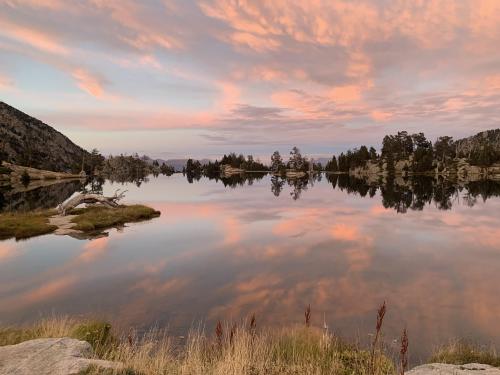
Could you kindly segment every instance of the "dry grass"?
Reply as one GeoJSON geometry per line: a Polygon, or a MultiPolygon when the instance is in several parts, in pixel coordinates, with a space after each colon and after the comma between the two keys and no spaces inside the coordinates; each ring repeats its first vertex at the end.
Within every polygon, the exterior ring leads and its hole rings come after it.
{"type": "Polygon", "coordinates": [[[232,374],[237,375],[249,374],[253,375],[266,374],[374,374],[378,375],[395,373],[393,362],[381,353],[376,353],[376,368],[371,373],[370,365],[371,359],[370,352],[360,349],[355,346],[346,344],[339,339],[313,328],[303,327],[296,327],[280,330],[257,330],[255,323],[229,324],[221,324],[215,333],[209,336],[201,329],[193,329],[183,345],[174,345],[173,339],[160,330],[153,330],[143,335],[128,335],[118,340],[110,334],[109,325],[103,323],[79,322],[66,318],[45,320],[31,328],[4,329],[0,331],[0,345],[13,344],[38,337],[72,337],[89,341],[93,346],[97,357],[122,362],[126,368],[117,372],[104,371],[93,367],[84,373],[88,375],[107,374],[111,375],[206,374],[220,375],[232,374]]]}
{"type": "MultiPolygon", "coordinates": [[[[193,330],[182,348],[176,348],[169,337],[159,332],[152,332],[137,340],[131,345],[125,341],[107,354],[106,358],[123,362],[131,373],[147,375],[158,374],[212,374],[216,375],[241,374],[369,374],[370,354],[367,352],[343,343],[335,337],[326,337],[319,331],[309,328],[298,327],[280,331],[261,331],[255,334],[243,325],[235,326],[227,325],[223,328],[219,328],[213,337],[207,336],[201,329],[193,330]]],[[[374,374],[394,374],[394,367],[391,361],[380,354],[374,374]]]]}
{"type": "Polygon", "coordinates": [[[54,211],[48,210],[40,211],[25,213],[6,213],[0,214],[0,240],[12,238],[19,240],[50,233],[54,231],[57,227],[49,224],[48,217],[54,214],[54,211]]]}
{"type": "Polygon", "coordinates": [[[96,206],[92,207],[76,209],[73,210],[69,213],[79,215],[72,220],[72,221],[77,224],[73,229],[84,231],[91,231],[99,229],[103,229],[121,225],[130,222],[134,222],[146,220],[160,216],[160,212],[146,206],[140,205],[132,205],[128,206],[120,206],[117,208],[109,208],[96,206]]]}
{"type": "Polygon", "coordinates": [[[93,321],[85,321],[77,320],[65,317],[45,319],[35,325],[30,327],[14,327],[0,328],[0,346],[13,345],[24,341],[39,338],[69,337],[89,342],[98,356],[104,355],[110,351],[112,347],[116,346],[118,343],[115,338],[111,335],[111,327],[107,322],[93,321]]]}
{"type": "Polygon", "coordinates": [[[435,354],[431,357],[430,362],[446,363],[459,365],[471,363],[476,363],[487,364],[496,367],[500,367],[500,357],[494,348],[481,346],[465,340],[456,340],[436,350],[435,354]]]}

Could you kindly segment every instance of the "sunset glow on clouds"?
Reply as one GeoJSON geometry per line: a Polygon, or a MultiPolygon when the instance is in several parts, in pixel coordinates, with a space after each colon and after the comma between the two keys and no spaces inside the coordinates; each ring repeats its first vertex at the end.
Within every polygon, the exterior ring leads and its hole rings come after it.
{"type": "Polygon", "coordinates": [[[268,156],[275,148],[284,151],[296,143],[305,153],[327,155],[363,143],[378,146],[383,135],[401,130],[424,131],[431,139],[446,134],[458,137],[497,127],[500,116],[500,2],[493,0],[444,0],[410,1],[400,0],[314,1],[154,0],[141,2],[128,0],[92,0],[73,2],[54,0],[0,0],[0,99],[52,125],[86,148],[98,147],[104,152],[144,152],[163,157],[213,157],[232,150],[268,156]]]}

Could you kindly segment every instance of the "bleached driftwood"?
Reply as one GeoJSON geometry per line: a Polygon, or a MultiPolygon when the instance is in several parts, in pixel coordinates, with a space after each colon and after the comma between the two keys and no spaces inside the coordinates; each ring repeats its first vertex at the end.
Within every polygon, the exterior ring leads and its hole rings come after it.
{"type": "Polygon", "coordinates": [[[118,202],[123,199],[126,191],[120,192],[120,190],[116,190],[114,196],[108,197],[98,194],[85,194],[81,193],[76,195],[61,203],[57,207],[59,214],[64,215],[70,210],[82,204],[99,205],[111,208],[115,208],[119,206],[118,202]]]}

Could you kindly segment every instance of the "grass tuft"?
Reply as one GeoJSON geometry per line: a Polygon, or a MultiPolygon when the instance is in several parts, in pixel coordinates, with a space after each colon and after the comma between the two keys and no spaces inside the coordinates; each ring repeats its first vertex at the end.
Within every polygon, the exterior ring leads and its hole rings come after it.
{"type": "Polygon", "coordinates": [[[14,327],[0,328],[0,346],[13,345],[29,340],[40,338],[48,338],[69,337],[81,340],[88,341],[96,351],[101,346],[113,341],[110,331],[111,327],[108,323],[93,321],[79,321],[65,317],[61,318],[51,318],[42,320],[33,326],[29,327],[14,327]]]}
{"type": "Polygon", "coordinates": [[[97,355],[100,356],[107,352],[117,343],[115,337],[111,333],[111,326],[109,323],[97,321],[89,322],[76,325],[70,333],[70,337],[89,342],[97,355]]]}
{"type": "Polygon", "coordinates": [[[136,222],[151,219],[160,216],[160,212],[146,206],[140,205],[131,205],[129,206],[120,206],[116,208],[109,208],[96,206],[92,207],[75,209],[70,211],[69,214],[79,215],[72,220],[76,225],[74,229],[88,232],[89,231],[108,228],[115,226],[120,226],[130,222],[136,222]]]}
{"type": "Polygon", "coordinates": [[[12,238],[19,240],[50,233],[57,229],[57,227],[49,224],[48,221],[48,217],[54,214],[54,211],[50,210],[40,211],[25,213],[6,213],[0,214],[0,240],[12,238]]]}

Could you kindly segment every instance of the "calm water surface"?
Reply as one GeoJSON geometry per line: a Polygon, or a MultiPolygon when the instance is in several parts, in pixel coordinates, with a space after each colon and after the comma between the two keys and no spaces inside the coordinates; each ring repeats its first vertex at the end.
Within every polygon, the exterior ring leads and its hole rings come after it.
{"type": "Polygon", "coordinates": [[[161,218],[109,231],[109,236],[87,241],[50,235],[19,242],[11,240],[0,242],[0,324],[26,323],[51,314],[62,314],[104,317],[123,327],[145,328],[155,324],[168,327],[174,334],[183,335],[194,324],[203,321],[210,330],[218,319],[241,319],[255,312],[259,325],[278,326],[302,322],[304,306],[311,304],[314,324],[321,327],[325,319],[331,330],[341,335],[366,342],[374,325],[377,306],[385,299],[388,307],[385,324],[386,341],[390,342],[399,335],[404,326],[408,326],[413,361],[424,359],[433,346],[455,337],[465,337],[500,346],[500,212],[500,197],[468,199],[466,189],[450,193],[446,185],[433,193],[447,197],[428,203],[428,192],[421,192],[424,202],[415,202],[415,197],[403,191],[381,197],[381,189],[343,188],[324,177],[306,190],[272,181],[269,176],[235,188],[203,178],[190,184],[182,175],[154,178],[138,187],[133,184],[119,185],[106,182],[103,193],[112,194],[119,186],[128,190],[126,203],[145,203],[162,211],[161,218]]]}

